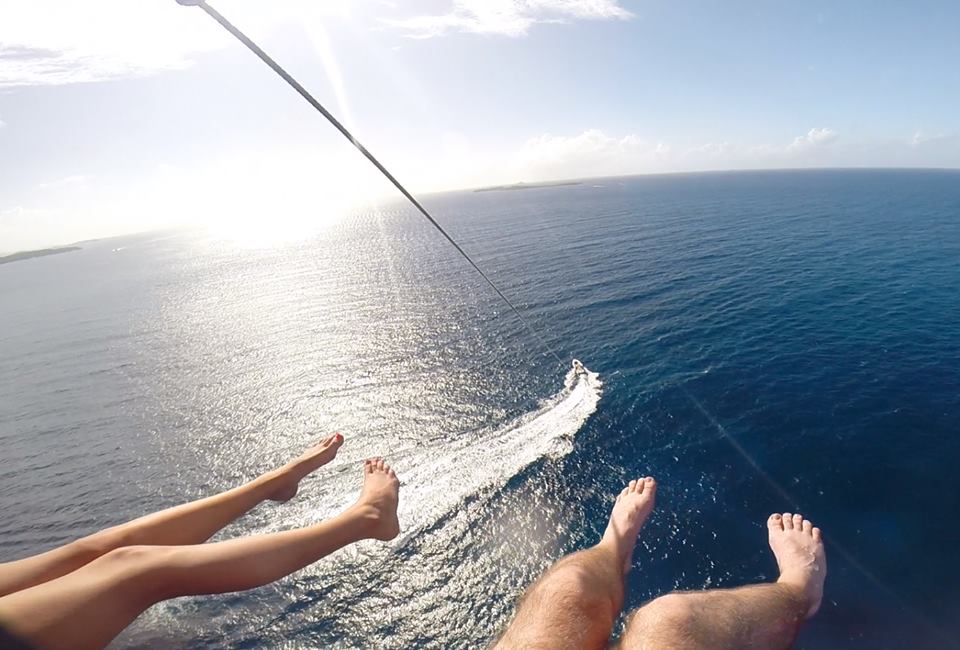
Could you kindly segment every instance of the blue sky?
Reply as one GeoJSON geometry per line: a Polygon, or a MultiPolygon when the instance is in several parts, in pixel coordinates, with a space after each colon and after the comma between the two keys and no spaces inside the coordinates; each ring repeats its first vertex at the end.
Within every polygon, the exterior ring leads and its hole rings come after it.
{"type": "MultiPolygon", "coordinates": [[[[620,174],[725,169],[839,166],[960,166],[960,4],[953,2],[858,2],[575,0],[272,0],[210,0],[313,90],[412,190],[424,192],[499,183],[620,174]]],[[[0,3],[0,252],[183,223],[199,223],[226,230],[301,232],[360,203],[389,195],[389,189],[327,124],[199,9],[179,7],[173,0],[37,0],[0,3]]]]}

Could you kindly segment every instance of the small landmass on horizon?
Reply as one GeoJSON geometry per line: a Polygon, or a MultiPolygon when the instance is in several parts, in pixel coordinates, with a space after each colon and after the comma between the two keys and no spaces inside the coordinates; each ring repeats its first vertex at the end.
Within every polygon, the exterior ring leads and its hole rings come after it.
{"type": "Polygon", "coordinates": [[[6,256],[0,256],[0,264],[10,263],[40,257],[65,253],[81,250],[80,246],[68,246],[66,247],[60,247],[17,252],[6,256]]]}
{"type": "Polygon", "coordinates": [[[513,184],[484,187],[473,190],[475,192],[502,191],[518,190],[542,188],[553,187],[582,185],[582,181],[555,181],[553,182],[529,183],[521,182],[513,184]]]}

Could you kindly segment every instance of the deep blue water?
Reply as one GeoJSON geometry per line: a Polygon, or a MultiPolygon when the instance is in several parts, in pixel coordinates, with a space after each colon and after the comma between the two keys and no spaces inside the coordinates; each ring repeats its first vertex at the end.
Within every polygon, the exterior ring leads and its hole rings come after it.
{"type": "Polygon", "coordinates": [[[0,479],[0,559],[17,558],[124,519],[234,484],[280,462],[323,431],[341,429],[349,438],[334,476],[306,486],[296,504],[262,507],[223,535],[303,525],[316,516],[365,453],[397,456],[413,478],[462,474],[464,491],[437,494],[406,481],[414,534],[401,545],[337,556],[277,585],[242,595],[180,601],[153,609],[117,645],[239,647],[479,647],[502,627],[517,595],[550,561],[599,539],[614,494],[629,478],[652,473],[661,484],[657,509],[643,533],[629,581],[628,609],[669,590],[735,586],[776,577],[763,526],[771,511],[802,511],[829,536],[826,600],[797,642],[800,648],[960,648],[959,476],[960,366],[960,172],[876,170],[725,173],[605,179],[574,186],[425,197],[425,202],[555,347],[599,373],[605,384],[597,412],[578,430],[568,455],[532,453],[530,463],[492,456],[482,440],[509,438],[511,420],[535,411],[562,386],[563,372],[446,243],[402,205],[359,215],[305,242],[267,250],[240,249],[190,234],[147,235],[88,244],[82,252],[0,266],[0,434],[4,470],[0,479]]]}

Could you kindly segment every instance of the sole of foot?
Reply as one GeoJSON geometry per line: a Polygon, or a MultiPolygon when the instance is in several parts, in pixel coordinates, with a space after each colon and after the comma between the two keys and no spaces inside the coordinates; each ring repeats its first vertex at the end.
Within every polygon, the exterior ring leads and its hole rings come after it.
{"type": "Polygon", "coordinates": [[[355,507],[370,524],[369,537],[384,541],[394,539],[400,532],[397,510],[399,497],[399,481],[393,469],[381,458],[372,458],[364,461],[363,489],[355,507]]]}
{"type": "Polygon", "coordinates": [[[634,547],[640,530],[654,508],[657,485],[655,480],[652,476],[631,481],[618,495],[610,516],[609,522],[600,544],[607,544],[614,548],[623,564],[623,571],[625,575],[630,569],[634,547]]]}
{"type": "Polygon", "coordinates": [[[300,481],[309,474],[334,459],[344,441],[344,437],[338,432],[321,441],[309,449],[300,456],[276,471],[270,480],[277,487],[271,493],[269,499],[280,502],[285,502],[296,496],[300,481]]]}
{"type": "Polygon", "coordinates": [[[799,590],[808,605],[806,618],[812,617],[818,610],[822,601],[824,585],[827,570],[824,547],[820,530],[800,514],[776,513],[769,517],[768,522],[769,543],[778,563],[780,571],[780,577],[777,582],[799,590]]]}

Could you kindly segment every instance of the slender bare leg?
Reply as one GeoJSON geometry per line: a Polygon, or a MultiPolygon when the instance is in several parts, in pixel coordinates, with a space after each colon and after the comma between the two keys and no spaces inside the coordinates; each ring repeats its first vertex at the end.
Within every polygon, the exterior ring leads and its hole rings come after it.
{"type": "Polygon", "coordinates": [[[826,562],[820,530],[798,514],[772,514],[768,521],[769,542],[778,562],[781,574],[776,583],[750,586],[735,589],[668,594],[642,607],[633,614],[621,641],[623,650],[650,650],[667,648],[681,650],[716,650],[753,648],[790,649],[801,624],[816,613],[820,605],[826,573],[826,562]]]}
{"type": "Polygon", "coordinates": [[[283,467],[267,473],[244,485],[216,495],[151,514],[123,524],[106,529],[47,552],[19,560],[0,564],[0,596],[4,596],[65,575],[117,548],[136,545],[176,545],[201,543],[264,500],[285,501],[295,496],[299,482],[308,474],[333,459],[343,442],[341,434],[333,434],[283,467]]]}
{"type": "Polygon", "coordinates": [[[73,572],[52,581],[0,598],[0,621],[13,633],[29,643],[49,650],[102,648],[147,608],[160,601],[181,596],[231,592],[262,586],[298,570],[347,545],[363,539],[390,540],[399,533],[397,510],[399,483],[393,471],[381,458],[365,461],[363,491],[357,503],[335,518],[306,528],[215,543],[183,546],[130,546],[114,550],[73,572]]]}
{"type": "Polygon", "coordinates": [[[654,507],[656,483],[651,477],[630,482],[618,496],[602,539],[596,546],[570,555],[560,560],[529,588],[521,599],[514,619],[495,647],[499,649],[585,649],[606,647],[615,621],[622,606],[624,594],[624,577],[629,568],[638,532],[654,507]]]}

